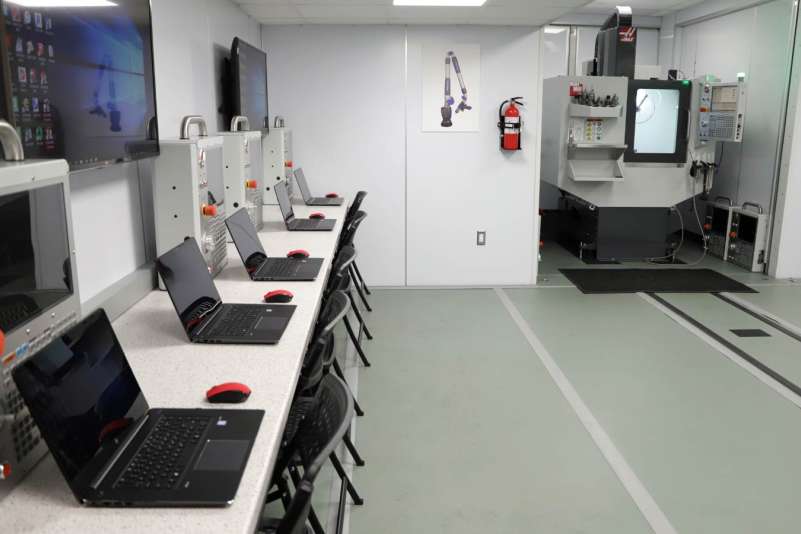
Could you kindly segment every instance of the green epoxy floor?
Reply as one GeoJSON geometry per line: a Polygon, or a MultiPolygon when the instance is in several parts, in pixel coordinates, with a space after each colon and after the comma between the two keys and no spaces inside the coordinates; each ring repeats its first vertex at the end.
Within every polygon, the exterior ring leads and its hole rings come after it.
{"type": "MultiPolygon", "coordinates": [[[[375,310],[368,318],[376,339],[365,344],[374,366],[359,373],[359,398],[368,414],[357,422],[357,445],[369,464],[355,470],[354,479],[367,504],[351,508],[350,534],[439,533],[603,533],[652,532],[644,518],[493,290],[375,290],[371,301],[375,310]]],[[[801,410],[636,295],[584,295],[572,287],[504,290],[599,422],[678,533],[796,533],[801,522],[801,454],[801,410]]],[[[703,313],[712,329],[751,328],[741,312],[708,295],[670,295],[665,298],[691,313],[703,313]]],[[[801,323],[801,298],[800,286],[784,285],[746,298],[792,322],[801,323]]],[[[768,355],[775,337],[748,345],[749,352],[768,355]]],[[[794,364],[788,351],[785,364],[794,364]]]]}

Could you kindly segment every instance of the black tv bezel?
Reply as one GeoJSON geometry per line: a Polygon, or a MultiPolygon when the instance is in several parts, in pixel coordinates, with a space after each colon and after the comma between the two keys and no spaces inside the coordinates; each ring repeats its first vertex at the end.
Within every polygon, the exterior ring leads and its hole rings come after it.
{"type": "MultiPolygon", "coordinates": [[[[116,158],[97,161],[85,164],[74,164],[64,155],[54,158],[32,158],[36,159],[63,159],[67,162],[70,172],[84,171],[105,168],[113,165],[133,162],[156,157],[160,155],[160,149],[158,121],[158,104],[156,96],[156,83],[152,0],[146,0],[148,8],[148,21],[150,37],[150,49],[152,74],[153,116],[156,122],[155,133],[155,139],[145,139],[153,142],[154,150],[116,158]]],[[[10,65],[6,43],[6,21],[1,9],[7,0],[0,0],[0,49],[3,79],[8,83],[2,89],[5,97],[2,102],[2,111],[6,119],[11,125],[16,127],[16,123],[12,108],[10,85],[11,76],[10,65]]]]}
{"type": "Polygon", "coordinates": [[[240,76],[239,46],[243,44],[262,53],[265,60],[265,114],[262,124],[257,128],[252,122],[250,125],[251,130],[269,131],[269,100],[267,88],[267,78],[268,76],[266,62],[267,56],[266,52],[239,37],[235,37],[232,42],[231,48],[230,67],[232,90],[231,92],[232,96],[232,115],[242,115],[241,95],[240,76]]]}
{"type": "Polygon", "coordinates": [[[689,141],[689,119],[691,100],[692,85],[684,81],[662,80],[629,80],[625,140],[627,146],[624,156],[624,162],[659,163],[686,163],[689,141]],[[670,89],[679,91],[679,114],[676,133],[676,150],[672,153],[640,153],[634,152],[634,147],[636,123],[636,94],[639,89],[670,89]]]}

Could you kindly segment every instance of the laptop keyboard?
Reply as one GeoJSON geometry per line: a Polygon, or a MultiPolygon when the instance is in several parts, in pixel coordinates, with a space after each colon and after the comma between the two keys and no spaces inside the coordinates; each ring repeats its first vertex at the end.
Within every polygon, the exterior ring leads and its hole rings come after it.
{"type": "Polygon", "coordinates": [[[250,334],[256,322],[262,314],[263,310],[262,306],[257,306],[237,305],[228,309],[224,316],[220,317],[211,328],[207,335],[203,337],[209,338],[236,337],[246,336],[250,334]]]}
{"type": "Polygon", "coordinates": [[[296,274],[300,268],[300,264],[289,261],[278,261],[266,264],[265,268],[260,270],[257,274],[262,276],[279,277],[290,276],[296,274]]]}
{"type": "Polygon", "coordinates": [[[314,228],[318,227],[319,225],[317,220],[305,219],[297,219],[297,228],[301,229],[314,228]]]}
{"type": "Polygon", "coordinates": [[[206,416],[193,416],[163,415],[146,439],[116,483],[116,487],[131,488],[171,489],[175,487],[210,423],[210,418],[206,416]]]}

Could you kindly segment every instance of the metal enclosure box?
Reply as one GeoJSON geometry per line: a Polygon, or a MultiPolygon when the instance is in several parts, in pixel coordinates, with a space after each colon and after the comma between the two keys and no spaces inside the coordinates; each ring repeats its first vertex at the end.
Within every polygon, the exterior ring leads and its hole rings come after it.
{"type": "MultiPolygon", "coordinates": [[[[37,242],[32,244],[41,263],[37,262],[34,273],[37,278],[62,277],[67,267],[72,274],[72,294],[54,305],[44,308],[25,322],[5,332],[5,347],[0,354],[0,465],[8,463],[11,469],[10,477],[4,479],[0,478],[0,500],[2,500],[48,451],[46,446],[12,379],[11,371],[76,322],[80,314],[80,302],[70,205],[69,169],[65,160],[32,160],[20,162],[0,162],[0,196],[35,190],[47,186],[62,185],[63,201],[54,202],[49,198],[43,198],[41,205],[32,206],[31,230],[37,242]],[[52,217],[65,218],[69,265],[60,258],[49,261],[48,253],[57,247],[48,244],[55,236],[52,217]]],[[[3,228],[2,232],[14,232],[13,228],[3,228]]],[[[64,244],[59,236],[59,248],[64,244]]]]}
{"type": "Polygon", "coordinates": [[[287,128],[277,127],[272,129],[263,139],[264,172],[263,203],[268,206],[277,204],[276,196],[272,190],[273,184],[282,180],[286,180],[289,196],[293,194],[292,165],[292,152],[291,131],[287,128]]]}
{"type": "Polygon", "coordinates": [[[730,232],[732,216],[732,208],[730,204],[726,203],[715,202],[707,204],[704,230],[709,234],[708,243],[708,253],[727,262],[728,257],[730,232]]]}
{"type": "Polygon", "coordinates": [[[768,217],[758,205],[759,211],[747,208],[753,205],[747,203],[742,206],[732,208],[729,245],[728,252],[728,261],[752,272],[761,272],[764,268],[765,261],[768,217]]]}
{"type": "Polygon", "coordinates": [[[227,263],[224,180],[223,137],[200,137],[184,140],[178,139],[161,141],[161,153],[154,163],[154,179],[153,190],[157,255],[161,255],[179,244],[188,237],[194,237],[198,243],[210,273],[214,276],[220,272],[227,263]]]}
{"type": "Polygon", "coordinates": [[[263,186],[264,182],[262,144],[262,136],[260,131],[222,132],[223,142],[225,194],[225,214],[231,215],[242,207],[246,208],[252,222],[258,231],[263,228],[263,186]]]}

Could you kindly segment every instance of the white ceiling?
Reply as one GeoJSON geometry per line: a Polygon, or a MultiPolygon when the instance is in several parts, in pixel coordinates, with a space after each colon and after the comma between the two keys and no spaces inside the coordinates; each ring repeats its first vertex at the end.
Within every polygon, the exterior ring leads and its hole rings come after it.
{"type": "Polygon", "coordinates": [[[590,3],[590,0],[488,0],[483,7],[394,7],[391,0],[233,0],[255,19],[265,24],[484,24],[541,26],[572,12],[590,3]]]}
{"type": "Polygon", "coordinates": [[[662,16],[671,12],[688,7],[692,5],[700,3],[705,0],[598,0],[594,0],[587,6],[577,10],[576,13],[597,14],[607,14],[611,15],[614,11],[616,5],[626,5],[632,7],[634,16],[662,16]]]}

